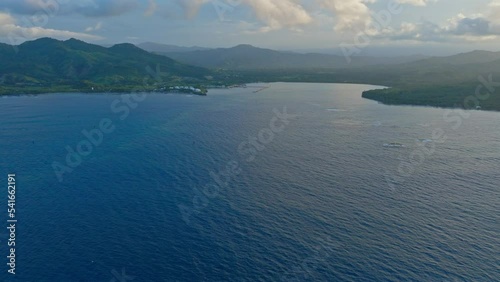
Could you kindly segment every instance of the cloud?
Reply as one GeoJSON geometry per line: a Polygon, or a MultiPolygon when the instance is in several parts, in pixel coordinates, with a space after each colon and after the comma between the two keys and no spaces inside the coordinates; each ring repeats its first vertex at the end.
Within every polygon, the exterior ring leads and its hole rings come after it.
{"type": "Polygon", "coordinates": [[[6,25],[14,24],[15,23],[15,19],[9,14],[0,12],[0,27],[6,25]]]}
{"type": "Polygon", "coordinates": [[[415,6],[426,6],[428,2],[434,2],[438,0],[396,0],[397,3],[403,4],[407,4],[415,6]]]}
{"type": "Polygon", "coordinates": [[[151,16],[156,12],[157,8],[157,4],[155,0],[149,0],[147,9],[146,10],[144,13],[144,16],[151,16]]]}
{"type": "Polygon", "coordinates": [[[94,41],[103,39],[102,37],[89,34],[85,33],[81,33],[64,30],[49,29],[38,26],[23,27],[17,24],[15,18],[8,13],[0,12],[0,37],[7,38],[7,42],[10,44],[16,45],[28,40],[30,40],[42,37],[49,37],[59,39],[80,38],[78,39],[94,41]]]}
{"type": "Polygon", "coordinates": [[[198,12],[201,6],[208,3],[212,4],[219,17],[223,20],[223,15],[231,11],[240,6],[245,6],[251,8],[256,18],[266,26],[259,31],[268,31],[286,28],[294,29],[298,26],[307,24],[312,22],[312,18],[302,5],[296,0],[179,0],[186,12],[188,18],[194,17],[198,12]]]}
{"type": "Polygon", "coordinates": [[[444,29],[449,32],[456,35],[475,35],[479,36],[490,35],[493,33],[490,27],[490,21],[487,19],[480,16],[474,17],[467,17],[460,13],[459,15],[449,20],[449,25],[444,29]]]}
{"type": "Polygon", "coordinates": [[[431,41],[438,42],[463,40],[468,41],[480,41],[496,39],[500,34],[500,25],[493,22],[480,14],[467,17],[461,13],[456,16],[449,19],[444,25],[440,25],[427,21],[416,23],[417,24],[404,22],[397,28],[391,28],[386,30],[377,37],[385,37],[394,40],[431,41]]]}
{"type": "Polygon", "coordinates": [[[395,28],[389,28],[382,31],[377,37],[380,38],[388,38],[391,40],[398,40],[421,41],[444,41],[444,29],[438,25],[429,21],[424,21],[419,23],[413,23],[403,22],[399,27],[395,28]]]}
{"type": "Polygon", "coordinates": [[[284,28],[292,28],[310,23],[312,19],[308,12],[299,4],[291,0],[242,0],[243,3],[251,7],[259,20],[266,24],[266,30],[274,30],[284,28]]]}
{"type": "MultiPolygon", "coordinates": [[[[500,19],[497,14],[500,14],[500,0],[492,0],[489,4],[485,6],[483,13],[479,13],[467,15],[462,13],[450,18],[441,24],[434,23],[429,21],[425,21],[418,23],[412,23],[404,22],[398,27],[390,27],[379,34],[376,38],[384,38],[392,40],[430,41],[439,42],[483,41],[500,39],[500,19]]],[[[420,0],[397,0],[400,2],[411,2],[415,4],[420,0]]],[[[431,2],[429,0],[422,2],[431,2]]]]}
{"type": "Polygon", "coordinates": [[[102,17],[117,16],[133,10],[139,5],[139,0],[82,0],[78,1],[60,0],[2,0],[0,3],[0,8],[15,14],[30,15],[41,12],[49,13],[53,15],[57,15],[80,14],[87,17],[102,17]]]}
{"type": "Polygon", "coordinates": [[[201,6],[208,4],[212,4],[220,19],[222,19],[237,8],[242,6],[251,8],[257,20],[265,25],[260,31],[268,31],[281,29],[285,28],[297,31],[300,27],[314,22],[314,18],[311,14],[319,8],[326,9],[331,12],[330,17],[336,17],[335,30],[339,32],[358,32],[366,30],[372,20],[370,10],[367,4],[376,2],[376,0],[290,0],[177,0],[185,10],[188,18],[194,17],[198,12],[201,6]]]}
{"type": "Polygon", "coordinates": [[[314,2],[302,0],[178,0],[184,8],[189,18],[195,17],[201,6],[209,3],[213,5],[220,18],[235,10],[237,7],[242,6],[250,7],[257,20],[265,25],[260,31],[268,31],[286,28],[292,30],[296,30],[303,26],[313,22],[313,17],[310,10],[314,10],[320,7],[325,8],[332,13],[336,20],[335,30],[339,32],[359,32],[365,30],[371,22],[370,10],[366,4],[375,2],[375,0],[315,0],[314,2]],[[306,7],[302,4],[308,4],[306,7]]]}
{"type": "Polygon", "coordinates": [[[486,13],[487,15],[486,17],[492,22],[496,23],[500,23],[500,17],[497,16],[500,15],[500,0],[492,0],[487,6],[488,9],[486,13]]]}
{"type": "Polygon", "coordinates": [[[365,0],[319,0],[320,4],[332,12],[336,17],[336,23],[335,30],[340,32],[353,31],[357,32],[365,30],[371,22],[370,10],[365,3],[372,3],[376,1],[372,0],[371,1],[365,0]]]}
{"type": "MultiPolygon", "coordinates": [[[[177,0],[179,3],[184,9],[186,13],[187,18],[193,18],[198,12],[201,6],[205,4],[210,2],[210,0],[177,0]]],[[[216,0],[214,1],[218,1],[220,0],[216,0]]]]}
{"type": "Polygon", "coordinates": [[[102,27],[102,22],[98,22],[95,26],[90,26],[85,29],[85,32],[89,32],[96,31],[100,30],[102,27]]]}
{"type": "Polygon", "coordinates": [[[102,17],[117,16],[133,10],[138,7],[138,1],[132,0],[93,0],[89,1],[76,1],[68,6],[70,13],[79,13],[85,16],[92,17],[102,17]]]}

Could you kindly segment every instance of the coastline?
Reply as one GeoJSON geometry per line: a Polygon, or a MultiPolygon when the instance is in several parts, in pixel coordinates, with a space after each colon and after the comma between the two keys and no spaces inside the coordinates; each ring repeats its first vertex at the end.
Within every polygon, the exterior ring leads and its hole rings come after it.
{"type": "Polygon", "coordinates": [[[500,112],[500,96],[492,93],[487,97],[481,96],[477,93],[473,87],[468,85],[463,86],[449,86],[418,88],[401,88],[393,87],[382,89],[367,90],[362,93],[363,98],[375,101],[385,105],[396,106],[431,107],[435,108],[468,110],[479,111],[500,112]]]}
{"type": "MultiPolygon", "coordinates": [[[[46,87],[21,88],[11,87],[0,89],[0,97],[15,96],[33,96],[47,94],[81,93],[101,95],[104,94],[124,94],[137,92],[148,93],[168,94],[170,93],[203,96],[207,96],[211,89],[257,88],[259,88],[253,93],[257,93],[268,88],[270,86],[261,86],[255,87],[254,84],[264,83],[268,84],[273,83],[309,83],[332,84],[343,84],[348,85],[352,84],[361,85],[374,86],[374,88],[363,92],[361,95],[362,98],[374,101],[387,106],[399,106],[426,107],[448,109],[458,109],[478,111],[500,112],[500,107],[491,106],[485,102],[486,106],[478,107],[466,107],[463,101],[469,96],[459,95],[455,95],[453,100],[447,101],[428,101],[421,94],[416,98],[409,95],[401,95],[408,93],[419,93],[418,90],[406,90],[401,88],[365,83],[341,82],[320,82],[298,81],[276,81],[272,82],[255,82],[227,85],[209,85],[196,88],[185,86],[185,88],[175,89],[175,86],[168,89],[159,89],[151,88],[138,91],[141,87],[136,86],[132,87],[126,86],[119,88],[111,88],[104,91],[97,89],[93,91],[86,89],[71,88],[66,85],[61,85],[57,87],[44,88],[46,87]],[[197,89],[201,91],[192,90],[197,89]]],[[[441,89],[425,89],[426,93],[436,93],[441,89]]],[[[464,89],[464,93],[471,93],[468,89],[464,89]]],[[[432,98],[440,96],[433,94],[432,98]]]]}
{"type": "Polygon", "coordinates": [[[129,89],[110,89],[102,91],[98,90],[90,91],[87,89],[45,89],[47,88],[34,89],[31,91],[22,91],[18,90],[10,91],[4,90],[0,92],[0,97],[9,96],[23,96],[38,95],[49,94],[80,93],[101,95],[104,94],[123,94],[140,92],[143,93],[151,93],[166,94],[173,93],[191,95],[203,96],[207,96],[209,90],[205,89],[199,92],[195,91],[173,90],[169,90],[141,89],[138,87],[134,87],[129,89]]]}

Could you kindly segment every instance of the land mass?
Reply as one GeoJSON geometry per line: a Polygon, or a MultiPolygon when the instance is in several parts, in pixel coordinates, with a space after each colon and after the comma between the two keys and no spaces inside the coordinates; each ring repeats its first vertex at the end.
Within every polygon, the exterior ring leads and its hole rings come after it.
{"type": "Polygon", "coordinates": [[[231,48],[210,49],[198,47],[180,47],[150,43],[138,45],[145,49],[129,44],[119,44],[108,48],[73,39],[62,41],[47,38],[43,38],[14,46],[0,43],[0,94],[40,93],[51,92],[87,92],[172,91],[205,95],[208,88],[257,82],[299,82],[350,83],[384,85],[390,88],[366,91],[361,96],[386,104],[399,105],[415,105],[490,110],[500,111],[500,91],[495,91],[500,85],[500,56],[500,52],[476,51],[445,57],[408,56],[391,58],[353,57],[348,60],[341,56],[321,54],[303,54],[263,49],[247,45],[241,45],[231,48]]]}
{"type": "Polygon", "coordinates": [[[347,59],[341,56],[321,54],[302,54],[264,49],[248,45],[238,45],[237,47],[177,52],[159,52],[182,62],[223,71],[233,74],[233,79],[241,78],[241,82],[252,81],[317,82],[352,83],[384,85],[390,88],[367,91],[361,95],[365,98],[375,100],[385,104],[398,105],[414,105],[489,110],[500,111],[500,92],[494,89],[500,86],[495,80],[500,82],[500,52],[475,51],[444,57],[427,57],[420,55],[388,58],[356,56],[347,59]]]}
{"type": "Polygon", "coordinates": [[[145,51],[131,44],[119,44],[108,48],[90,44],[74,39],[63,41],[47,38],[43,38],[16,46],[0,44],[0,94],[44,93],[49,92],[115,92],[138,91],[157,91],[179,87],[177,90],[186,92],[196,88],[201,90],[191,92],[200,94],[207,93],[203,85],[218,83],[214,79],[214,72],[204,68],[183,64],[172,59],[145,51]]]}

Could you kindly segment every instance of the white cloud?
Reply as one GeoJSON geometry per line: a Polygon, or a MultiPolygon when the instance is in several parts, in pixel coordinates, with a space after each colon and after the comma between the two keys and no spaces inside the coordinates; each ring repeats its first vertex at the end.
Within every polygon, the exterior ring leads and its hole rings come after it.
{"type": "Polygon", "coordinates": [[[257,18],[267,25],[266,29],[271,30],[286,28],[292,28],[310,23],[312,19],[308,12],[298,3],[292,0],[242,0],[242,2],[252,7],[257,18]]]}
{"type": "Polygon", "coordinates": [[[90,26],[85,29],[85,32],[89,32],[96,31],[100,30],[102,27],[102,22],[98,22],[95,26],[90,26]]]}
{"type": "Polygon", "coordinates": [[[497,15],[500,15],[500,0],[492,0],[488,5],[488,11],[486,12],[487,16],[486,17],[492,22],[500,24],[500,17],[497,15]]]}
{"type": "Polygon", "coordinates": [[[407,4],[415,6],[425,6],[430,2],[434,2],[438,0],[396,0],[397,3],[403,4],[407,4]]]}
{"type": "Polygon", "coordinates": [[[429,41],[439,42],[452,41],[483,41],[497,39],[500,35],[500,25],[492,22],[487,18],[480,14],[467,16],[461,13],[447,20],[445,24],[440,25],[427,21],[421,22],[416,24],[414,23],[403,22],[399,27],[388,29],[383,33],[377,37],[385,37],[394,40],[429,41]]]}
{"type": "Polygon", "coordinates": [[[0,27],[6,25],[14,24],[15,23],[15,19],[9,14],[0,12],[0,27]]]}
{"type": "Polygon", "coordinates": [[[188,17],[191,18],[197,14],[201,6],[208,3],[212,4],[219,17],[223,20],[223,16],[240,6],[245,6],[250,7],[259,21],[265,24],[264,28],[260,29],[260,31],[269,31],[284,28],[296,29],[297,26],[304,25],[312,22],[312,18],[298,0],[178,0],[184,8],[188,17]]]}
{"type": "Polygon", "coordinates": [[[79,38],[78,39],[94,41],[103,39],[102,37],[89,34],[85,33],[74,32],[65,30],[60,30],[44,28],[40,26],[31,26],[27,27],[21,26],[17,24],[15,18],[8,13],[0,12],[0,37],[8,38],[8,43],[16,45],[21,43],[25,41],[39,38],[44,37],[49,37],[59,39],[79,38]]]}
{"type": "Polygon", "coordinates": [[[465,34],[482,36],[487,35],[493,33],[490,29],[490,21],[483,16],[479,14],[480,15],[473,15],[468,17],[461,13],[456,16],[448,20],[448,25],[444,27],[444,30],[453,34],[458,35],[465,35],[465,34]]]}
{"type": "MultiPolygon", "coordinates": [[[[489,4],[484,7],[482,13],[477,13],[466,15],[463,13],[459,13],[440,24],[434,23],[429,21],[425,21],[417,23],[413,23],[403,22],[399,27],[391,27],[385,30],[375,37],[380,39],[384,38],[392,40],[397,40],[445,42],[471,42],[496,40],[500,39],[500,19],[497,14],[500,14],[500,0],[492,0],[489,4]]],[[[400,2],[420,2],[409,0],[397,0],[400,2]]]]}
{"type": "Polygon", "coordinates": [[[370,10],[365,3],[371,3],[376,2],[373,0],[319,0],[320,4],[334,13],[336,17],[336,23],[335,30],[343,32],[350,31],[358,32],[366,30],[366,29],[371,22],[370,10]]]}
{"type": "MultiPolygon", "coordinates": [[[[219,14],[223,13],[226,15],[241,5],[249,7],[252,9],[257,19],[266,26],[260,31],[267,31],[285,28],[296,30],[301,26],[309,24],[313,22],[313,18],[308,10],[304,6],[302,2],[312,4],[308,1],[292,0],[179,0],[185,9],[188,16],[192,18],[203,4],[211,3],[219,14]]],[[[308,8],[320,6],[327,9],[333,13],[336,19],[335,31],[353,31],[357,32],[365,30],[368,25],[371,21],[370,11],[366,4],[375,2],[375,0],[316,0],[314,4],[308,8]]]]}
{"type": "Polygon", "coordinates": [[[312,19],[308,12],[304,8],[297,0],[181,0],[181,3],[185,9],[186,13],[189,18],[195,16],[201,6],[208,3],[212,4],[216,12],[222,17],[222,14],[226,14],[232,11],[241,5],[251,7],[255,15],[258,20],[266,25],[261,31],[266,31],[275,30],[283,28],[287,28],[294,29],[298,26],[310,23],[312,19]]]}

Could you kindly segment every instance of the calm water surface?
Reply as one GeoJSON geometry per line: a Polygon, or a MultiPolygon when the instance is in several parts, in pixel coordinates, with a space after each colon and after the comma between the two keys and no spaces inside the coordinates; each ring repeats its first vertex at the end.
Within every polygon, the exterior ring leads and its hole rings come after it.
{"type": "MultiPolygon", "coordinates": [[[[17,173],[17,246],[16,277],[7,275],[7,230],[0,231],[0,250],[3,261],[1,281],[498,281],[500,274],[500,113],[475,111],[462,112],[420,107],[386,106],[361,98],[361,92],[375,86],[353,85],[276,83],[266,90],[253,94],[257,88],[212,90],[208,97],[151,94],[125,117],[123,108],[117,112],[119,95],[57,94],[0,98],[0,171],[5,187],[7,173],[17,173]],[[101,143],[59,182],[53,168],[54,161],[66,166],[66,154],[85,139],[82,130],[95,131],[104,118],[113,123],[114,132],[105,134],[101,143]],[[404,144],[404,148],[387,148],[382,145],[392,142],[404,144]],[[283,123],[282,117],[284,110],[293,117],[283,123]]],[[[6,208],[7,192],[2,188],[4,203],[6,208]]]]}

